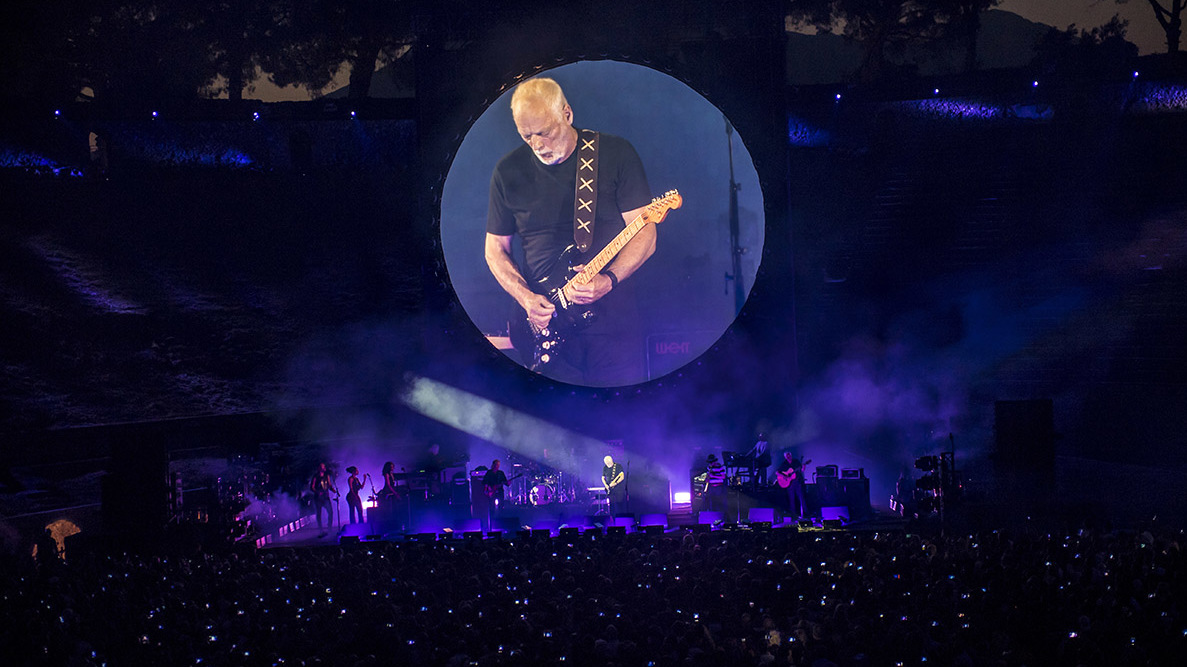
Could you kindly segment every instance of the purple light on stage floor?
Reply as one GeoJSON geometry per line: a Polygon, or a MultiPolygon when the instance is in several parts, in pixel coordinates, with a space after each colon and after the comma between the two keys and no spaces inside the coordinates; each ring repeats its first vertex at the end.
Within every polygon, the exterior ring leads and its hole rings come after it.
{"type": "Polygon", "coordinates": [[[966,120],[970,119],[983,120],[997,119],[1004,115],[1001,107],[972,100],[949,98],[941,99],[925,99],[900,102],[893,105],[900,111],[910,115],[932,119],[966,120]]]}

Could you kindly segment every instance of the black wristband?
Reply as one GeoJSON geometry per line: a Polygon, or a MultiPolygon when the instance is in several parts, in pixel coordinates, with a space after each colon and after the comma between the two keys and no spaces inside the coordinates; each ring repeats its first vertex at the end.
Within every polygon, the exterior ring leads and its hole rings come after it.
{"type": "Polygon", "coordinates": [[[612,285],[612,289],[616,288],[618,283],[618,278],[611,270],[606,270],[602,272],[611,280],[612,285]]]}

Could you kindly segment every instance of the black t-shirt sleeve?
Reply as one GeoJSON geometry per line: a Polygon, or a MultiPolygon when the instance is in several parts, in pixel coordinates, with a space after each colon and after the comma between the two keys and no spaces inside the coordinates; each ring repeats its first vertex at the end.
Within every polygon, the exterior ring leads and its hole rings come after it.
{"type": "Polygon", "coordinates": [[[628,141],[619,139],[615,148],[621,152],[614,161],[618,169],[615,179],[617,186],[616,195],[618,212],[623,212],[644,206],[651,202],[652,196],[642,162],[636,150],[628,141]]]}
{"type": "Polygon", "coordinates": [[[516,222],[515,217],[507,203],[505,192],[505,184],[500,169],[496,168],[492,174],[489,187],[489,198],[486,231],[491,234],[501,236],[510,236],[516,232],[516,222]]]}

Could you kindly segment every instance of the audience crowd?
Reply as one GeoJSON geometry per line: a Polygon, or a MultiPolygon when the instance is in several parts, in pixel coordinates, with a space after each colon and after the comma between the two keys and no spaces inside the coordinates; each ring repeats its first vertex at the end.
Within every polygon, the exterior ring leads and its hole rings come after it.
{"type": "Polygon", "coordinates": [[[596,665],[600,667],[670,665],[1006,665],[1170,665],[1187,655],[1183,534],[1101,530],[1050,533],[1025,529],[956,533],[806,531],[785,529],[590,536],[386,542],[180,556],[68,554],[69,560],[13,558],[0,569],[0,653],[10,665],[596,665]]]}

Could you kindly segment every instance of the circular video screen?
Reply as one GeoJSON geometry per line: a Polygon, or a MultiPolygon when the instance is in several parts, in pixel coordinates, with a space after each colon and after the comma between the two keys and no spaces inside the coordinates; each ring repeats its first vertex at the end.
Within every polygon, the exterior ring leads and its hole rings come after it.
{"type": "Polygon", "coordinates": [[[623,387],[658,379],[696,359],[723,334],[740,311],[757,273],[765,226],[759,177],[742,138],[719,109],[679,80],[647,67],[610,60],[574,62],[523,80],[494,101],[470,127],[450,167],[441,197],[440,234],[449,279],[464,310],[489,342],[521,366],[558,382],[590,387],[623,387]]]}

